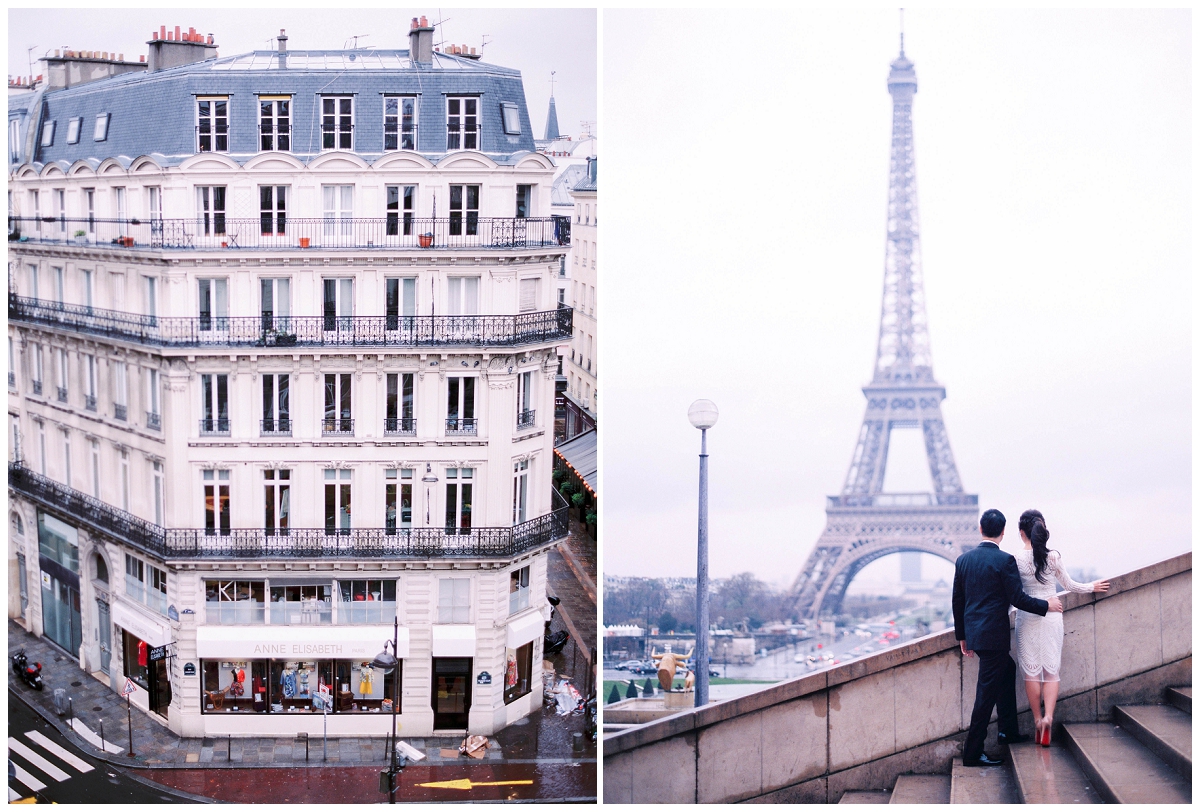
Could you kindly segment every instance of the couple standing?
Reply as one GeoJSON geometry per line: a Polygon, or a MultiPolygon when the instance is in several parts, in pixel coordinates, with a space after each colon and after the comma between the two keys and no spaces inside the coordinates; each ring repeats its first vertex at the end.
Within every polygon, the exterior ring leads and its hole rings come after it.
{"type": "Polygon", "coordinates": [[[1059,553],[1048,549],[1049,532],[1041,512],[1027,509],[1019,519],[1019,533],[1025,548],[1014,556],[999,550],[1007,520],[999,510],[987,510],[979,520],[983,543],[957,558],[952,598],[956,637],[965,656],[978,655],[980,662],[975,702],[963,754],[965,766],[991,766],[1003,764],[1003,758],[993,758],[984,753],[984,742],[993,707],[997,708],[1000,745],[1028,741],[1029,737],[1018,733],[1015,685],[1016,666],[1009,654],[1009,605],[1017,607],[1016,635],[1018,656],[1033,717],[1037,743],[1048,746],[1058,688],[1063,635],[1062,604],[1056,596],[1055,579],[1074,592],[1105,592],[1109,587],[1107,580],[1079,585],[1066,574],[1059,553]]]}

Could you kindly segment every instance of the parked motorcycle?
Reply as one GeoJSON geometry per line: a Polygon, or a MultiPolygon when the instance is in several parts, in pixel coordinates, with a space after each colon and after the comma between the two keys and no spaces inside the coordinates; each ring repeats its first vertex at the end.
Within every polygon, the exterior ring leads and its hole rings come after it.
{"type": "Polygon", "coordinates": [[[597,699],[594,695],[586,702],[585,719],[585,735],[589,737],[591,741],[595,742],[597,738],[597,699]]]}
{"type": "MultiPolygon", "coordinates": [[[[544,656],[548,656],[559,653],[565,646],[569,638],[569,634],[565,629],[557,632],[551,632],[551,621],[545,621],[545,627],[543,643],[543,650],[544,656]]],[[[548,601],[551,606],[551,619],[553,619],[554,609],[561,603],[560,599],[554,596],[548,596],[548,601]]]]}
{"type": "Polygon", "coordinates": [[[41,675],[42,665],[39,661],[29,665],[26,655],[23,650],[15,653],[10,658],[14,674],[18,675],[29,687],[41,691],[45,686],[41,675]]]}

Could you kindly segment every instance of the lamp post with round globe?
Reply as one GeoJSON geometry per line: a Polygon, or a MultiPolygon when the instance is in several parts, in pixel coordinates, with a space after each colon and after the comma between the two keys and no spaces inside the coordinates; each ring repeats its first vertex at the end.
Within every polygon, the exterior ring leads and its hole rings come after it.
{"type": "Polygon", "coordinates": [[[718,411],[714,403],[705,399],[698,399],[689,407],[688,416],[693,426],[702,431],[699,473],[698,557],[696,589],[697,611],[697,636],[695,648],[695,707],[707,705],[709,692],[708,647],[708,459],[706,444],[706,432],[717,423],[718,411]]]}
{"type": "MultiPolygon", "coordinates": [[[[392,729],[389,747],[388,791],[390,805],[395,803],[398,780],[398,772],[405,767],[403,754],[397,759],[397,717],[399,706],[399,672],[393,676],[394,690],[392,700],[392,729]]],[[[398,668],[398,616],[394,620],[394,637],[392,641],[386,641],[382,652],[375,656],[371,664],[375,668],[381,669],[386,677],[398,668]],[[387,651],[390,642],[391,652],[387,651]]]]}

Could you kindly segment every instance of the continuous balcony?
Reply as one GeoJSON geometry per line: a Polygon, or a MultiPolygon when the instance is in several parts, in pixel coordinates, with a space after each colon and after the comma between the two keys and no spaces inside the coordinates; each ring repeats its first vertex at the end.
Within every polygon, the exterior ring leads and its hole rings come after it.
{"type": "Polygon", "coordinates": [[[530,249],[570,246],[570,221],[567,217],[516,218],[480,217],[477,212],[465,211],[440,218],[421,218],[399,212],[380,218],[291,218],[277,212],[252,218],[233,218],[217,212],[194,218],[160,219],[120,219],[41,217],[9,217],[9,242],[69,245],[162,251],[226,250],[289,251],[320,249],[413,250],[430,249],[530,249]]]}
{"type": "Polygon", "coordinates": [[[9,321],[28,323],[163,347],[419,347],[442,346],[467,347],[510,347],[570,340],[573,328],[573,311],[569,307],[510,315],[412,316],[335,316],[159,317],[52,302],[9,294],[9,321]]]}
{"type": "Polygon", "coordinates": [[[379,528],[358,528],[331,530],[323,528],[295,528],[267,530],[262,528],[170,529],[148,522],[34,472],[19,463],[9,463],[9,489],[39,505],[43,509],[76,526],[135,547],[162,560],[274,558],[375,558],[512,557],[565,537],[568,531],[568,504],[554,491],[552,511],[544,515],[509,527],[483,527],[448,529],[433,527],[401,529],[379,528]]]}

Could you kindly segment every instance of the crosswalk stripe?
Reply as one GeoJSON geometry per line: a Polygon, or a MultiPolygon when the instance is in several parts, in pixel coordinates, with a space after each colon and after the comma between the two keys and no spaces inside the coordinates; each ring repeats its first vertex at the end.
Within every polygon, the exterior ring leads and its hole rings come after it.
{"type": "Polygon", "coordinates": [[[17,792],[11,787],[9,787],[9,797],[10,803],[21,799],[21,794],[17,792]]]}
{"type": "Polygon", "coordinates": [[[13,763],[16,780],[31,790],[35,792],[45,788],[46,785],[31,775],[19,765],[13,763]]]}
{"type": "Polygon", "coordinates": [[[26,731],[25,736],[39,745],[62,761],[76,768],[81,772],[87,772],[93,770],[93,766],[84,761],[44,736],[39,730],[26,731]]]}
{"type": "Polygon", "coordinates": [[[70,778],[69,774],[59,768],[13,737],[9,737],[8,741],[10,749],[10,753],[15,752],[56,781],[62,781],[70,778]]]}

